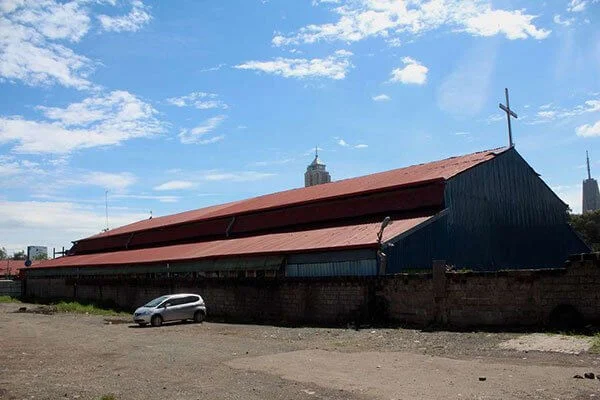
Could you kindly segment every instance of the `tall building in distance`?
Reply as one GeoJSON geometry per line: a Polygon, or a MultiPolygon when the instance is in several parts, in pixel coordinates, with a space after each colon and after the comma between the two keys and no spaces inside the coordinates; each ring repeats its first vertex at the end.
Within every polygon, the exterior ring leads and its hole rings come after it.
{"type": "Polygon", "coordinates": [[[591,177],[591,174],[589,158],[587,151],[586,150],[587,168],[588,178],[583,181],[583,198],[582,211],[583,213],[595,211],[600,209],[600,194],[597,181],[591,177]]]}
{"type": "Polygon", "coordinates": [[[46,246],[27,246],[27,259],[31,260],[46,259],[48,254],[48,251],[46,246]]]}
{"type": "Polygon", "coordinates": [[[317,185],[331,182],[331,178],[329,173],[326,169],[326,165],[319,159],[318,154],[318,150],[316,147],[315,152],[315,157],[311,164],[307,168],[305,175],[305,187],[317,185]]]}

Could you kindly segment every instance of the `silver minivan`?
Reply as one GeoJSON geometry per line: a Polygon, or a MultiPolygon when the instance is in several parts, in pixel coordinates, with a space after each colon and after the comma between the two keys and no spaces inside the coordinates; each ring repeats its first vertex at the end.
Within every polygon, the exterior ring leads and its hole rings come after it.
{"type": "Polygon", "coordinates": [[[163,322],[174,321],[184,321],[192,318],[196,322],[202,322],[206,316],[206,309],[205,304],[201,296],[197,294],[174,294],[159,297],[136,309],[133,315],[133,321],[141,326],[149,324],[156,327],[161,326],[163,322]]]}

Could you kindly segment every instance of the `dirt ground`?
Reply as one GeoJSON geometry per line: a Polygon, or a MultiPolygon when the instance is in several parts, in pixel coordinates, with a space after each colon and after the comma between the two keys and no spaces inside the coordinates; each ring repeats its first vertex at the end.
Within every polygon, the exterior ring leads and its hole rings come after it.
{"type": "Polygon", "coordinates": [[[600,379],[573,379],[587,372],[600,373],[600,356],[586,352],[590,340],[541,334],[531,335],[508,333],[425,331],[406,329],[365,329],[287,328],[267,326],[214,323],[179,323],[156,328],[139,328],[118,318],[109,323],[104,317],[68,314],[44,314],[14,313],[22,304],[0,304],[0,399],[99,399],[112,394],[115,399],[456,399],[581,399],[600,398],[600,379]]]}

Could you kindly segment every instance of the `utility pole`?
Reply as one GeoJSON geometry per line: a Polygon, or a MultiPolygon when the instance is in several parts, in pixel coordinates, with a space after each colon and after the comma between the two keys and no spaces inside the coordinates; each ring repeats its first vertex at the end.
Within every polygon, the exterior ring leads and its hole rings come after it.
{"type": "Polygon", "coordinates": [[[109,230],[108,215],[108,189],[106,189],[105,192],[105,207],[106,221],[105,232],[109,230]]]}

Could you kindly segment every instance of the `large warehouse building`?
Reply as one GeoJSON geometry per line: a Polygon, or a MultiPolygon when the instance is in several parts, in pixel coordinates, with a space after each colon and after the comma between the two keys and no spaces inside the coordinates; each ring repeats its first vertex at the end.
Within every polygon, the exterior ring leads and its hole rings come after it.
{"type": "Polygon", "coordinates": [[[57,275],[109,275],[126,274],[140,276],[171,274],[191,274],[195,276],[311,276],[392,274],[408,270],[431,268],[432,260],[441,259],[459,268],[486,270],[557,267],[562,265],[569,254],[589,252],[588,248],[567,224],[567,207],[513,148],[501,148],[330,183],[296,189],[138,222],[76,241],[67,256],[46,262],[26,272],[32,276],[57,275]],[[382,225],[387,216],[392,223],[382,225]]]}

